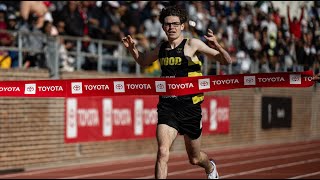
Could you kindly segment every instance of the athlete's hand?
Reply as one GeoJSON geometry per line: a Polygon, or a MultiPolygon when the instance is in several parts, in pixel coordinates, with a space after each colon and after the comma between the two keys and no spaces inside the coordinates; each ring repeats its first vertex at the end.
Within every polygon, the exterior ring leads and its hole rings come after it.
{"type": "Polygon", "coordinates": [[[209,47],[216,49],[218,45],[219,46],[220,46],[215,35],[214,35],[212,30],[210,29],[208,29],[207,35],[204,35],[204,37],[208,42],[209,47]]]}
{"type": "Polygon", "coordinates": [[[320,73],[318,74],[313,77],[313,81],[320,81],[320,73]]]}
{"type": "Polygon", "coordinates": [[[135,47],[135,43],[133,39],[130,35],[125,36],[127,37],[122,38],[122,41],[125,47],[129,49],[134,49],[135,47]]]}

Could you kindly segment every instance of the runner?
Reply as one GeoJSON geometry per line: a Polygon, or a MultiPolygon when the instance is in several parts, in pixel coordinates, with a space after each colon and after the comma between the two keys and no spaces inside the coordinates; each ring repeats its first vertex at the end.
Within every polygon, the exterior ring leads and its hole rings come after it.
{"type": "MultiPolygon", "coordinates": [[[[160,20],[163,29],[167,36],[168,41],[160,43],[153,51],[148,51],[144,53],[138,51],[132,38],[129,34],[122,40],[124,44],[139,65],[146,66],[151,64],[158,59],[161,65],[162,77],[174,78],[177,77],[185,77],[202,76],[201,69],[201,63],[196,54],[201,53],[207,55],[209,59],[218,61],[222,64],[230,64],[231,60],[230,55],[221,46],[210,28],[205,38],[208,42],[208,45],[198,39],[193,38],[189,39],[184,38],[182,32],[185,26],[184,23],[187,22],[187,11],[176,6],[173,6],[162,9],[160,16],[160,20]]],[[[158,120],[156,136],[158,144],[157,159],[155,167],[155,178],[159,179],[167,178],[168,172],[168,168],[169,152],[172,145],[178,134],[184,135],[185,145],[189,160],[192,165],[197,165],[204,168],[207,175],[208,179],[218,179],[219,177],[215,163],[212,159],[209,159],[206,153],[201,150],[201,140],[202,126],[201,121],[202,115],[201,104],[204,99],[203,93],[183,96],[160,96],[158,106],[158,120]]]]}

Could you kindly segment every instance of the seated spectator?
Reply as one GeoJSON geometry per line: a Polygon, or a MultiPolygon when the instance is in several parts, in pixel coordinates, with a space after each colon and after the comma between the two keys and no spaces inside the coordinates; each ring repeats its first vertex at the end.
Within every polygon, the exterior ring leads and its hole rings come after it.
{"type": "Polygon", "coordinates": [[[8,26],[6,20],[7,11],[7,7],[3,4],[0,4],[0,44],[1,46],[5,46],[10,45],[12,41],[11,36],[9,33],[5,32],[7,30],[8,26]]]}
{"type": "Polygon", "coordinates": [[[74,67],[75,65],[75,58],[69,55],[68,52],[68,44],[71,44],[69,43],[65,44],[65,42],[63,38],[60,38],[59,54],[59,58],[60,68],[62,71],[68,72],[72,72],[76,69],[74,67]]]}
{"type": "Polygon", "coordinates": [[[238,51],[236,55],[236,69],[237,73],[242,73],[240,74],[246,73],[250,73],[251,68],[252,64],[252,60],[250,58],[248,54],[247,54],[243,51],[238,51]]]}
{"type": "Polygon", "coordinates": [[[3,69],[7,69],[11,68],[11,61],[12,63],[11,58],[9,55],[7,51],[0,51],[0,68],[3,69]]]}
{"type": "Polygon", "coordinates": [[[166,36],[163,30],[162,31],[162,26],[159,20],[159,15],[160,13],[158,9],[153,9],[151,12],[151,19],[146,19],[143,24],[143,30],[140,32],[144,32],[144,36],[145,34],[146,38],[157,37],[158,42],[155,43],[159,43],[162,40],[166,38],[166,36]]]}
{"type": "MultiPolygon", "coordinates": [[[[0,32],[1,30],[0,35],[0,46],[10,46],[12,43],[12,36],[8,33],[3,31],[5,31],[6,31],[8,27],[6,20],[7,9],[6,5],[2,4],[0,4],[0,32]]],[[[7,69],[11,67],[12,60],[10,56],[9,55],[9,51],[3,50],[1,50],[0,53],[0,68],[3,69],[7,69]]]]}
{"type": "MultiPolygon", "coordinates": [[[[11,42],[8,42],[7,46],[13,46],[17,47],[18,42],[17,41],[17,32],[14,31],[18,31],[18,20],[16,16],[17,15],[11,14],[13,13],[8,13],[7,18],[7,30],[8,30],[12,31],[8,35],[11,42]]],[[[12,62],[11,63],[11,67],[14,68],[19,66],[18,57],[18,51],[9,50],[8,53],[10,57],[12,62]]]]}

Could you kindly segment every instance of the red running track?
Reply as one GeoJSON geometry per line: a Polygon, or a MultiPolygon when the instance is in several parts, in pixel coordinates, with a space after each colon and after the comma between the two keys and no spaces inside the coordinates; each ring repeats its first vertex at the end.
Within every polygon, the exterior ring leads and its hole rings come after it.
{"type": "MultiPolygon", "coordinates": [[[[221,179],[320,179],[320,140],[312,141],[292,143],[272,145],[265,145],[242,148],[232,148],[225,150],[220,150],[212,151],[206,150],[209,156],[214,158],[217,164],[218,171],[221,179]]],[[[62,168],[32,170],[19,173],[0,175],[0,179],[81,179],[154,179],[154,167],[155,157],[145,157],[143,158],[138,158],[101,163],[61,167],[62,168]]],[[[171,154],[169,164],[169,173],[168,178],[173,179],[207,179],[203,169],[199,167],[190,165],[184,152],[180,154],[171,154]]]]}

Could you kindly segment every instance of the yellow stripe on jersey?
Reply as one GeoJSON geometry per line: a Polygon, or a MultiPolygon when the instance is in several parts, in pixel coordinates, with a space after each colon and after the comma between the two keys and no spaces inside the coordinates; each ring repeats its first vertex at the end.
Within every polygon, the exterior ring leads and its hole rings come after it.
{"type": "Polygon", "coordinates": [[[196,55],[195,57],[194,57],[190,60],[188,62],[188,66],[190,66],[198,64],[200,66],[202,66],[202,63],[196,55]]]}
{"type": "MultiPolygon", "coordinates": [[[[198,58],[196,55],[195,57],[188,61],[188,66],[199,65],[201,70],[202,62],[198,59],[198,58]]],[[[188,72],[188,77],[191,77],[202,76],[202,73],[200,69],[199,71],[188,72]]]]}
{"type": "Polygon", "coordinates": [[[199,94],[195,96],[192,97],[193,104],[196,104],[204,100],[204,94],[202,93],[200,94],[199,94]]]}
{"type": "MultiPolygon", "coordinates": [[[[200,70],[201,69],[202,63],[196,55],[195,57],[188,61],[188,66],[192,66],[196,65],[200,66],[200,70]]],[[[192,97],[193,104],[196,104],[204,100],[204,94],[202,93],[192,97]]],[[[188,72],[188,77],[193,77],[202,76],[202,74],[201,70],[198,71],[188,72]]]]}
{"type": "Polygon", "coordinates": [[[194,72],[188,72],[188,77],[193,77],[202,76],[202,72],[200,71],[196,71],[194,72]]]}

